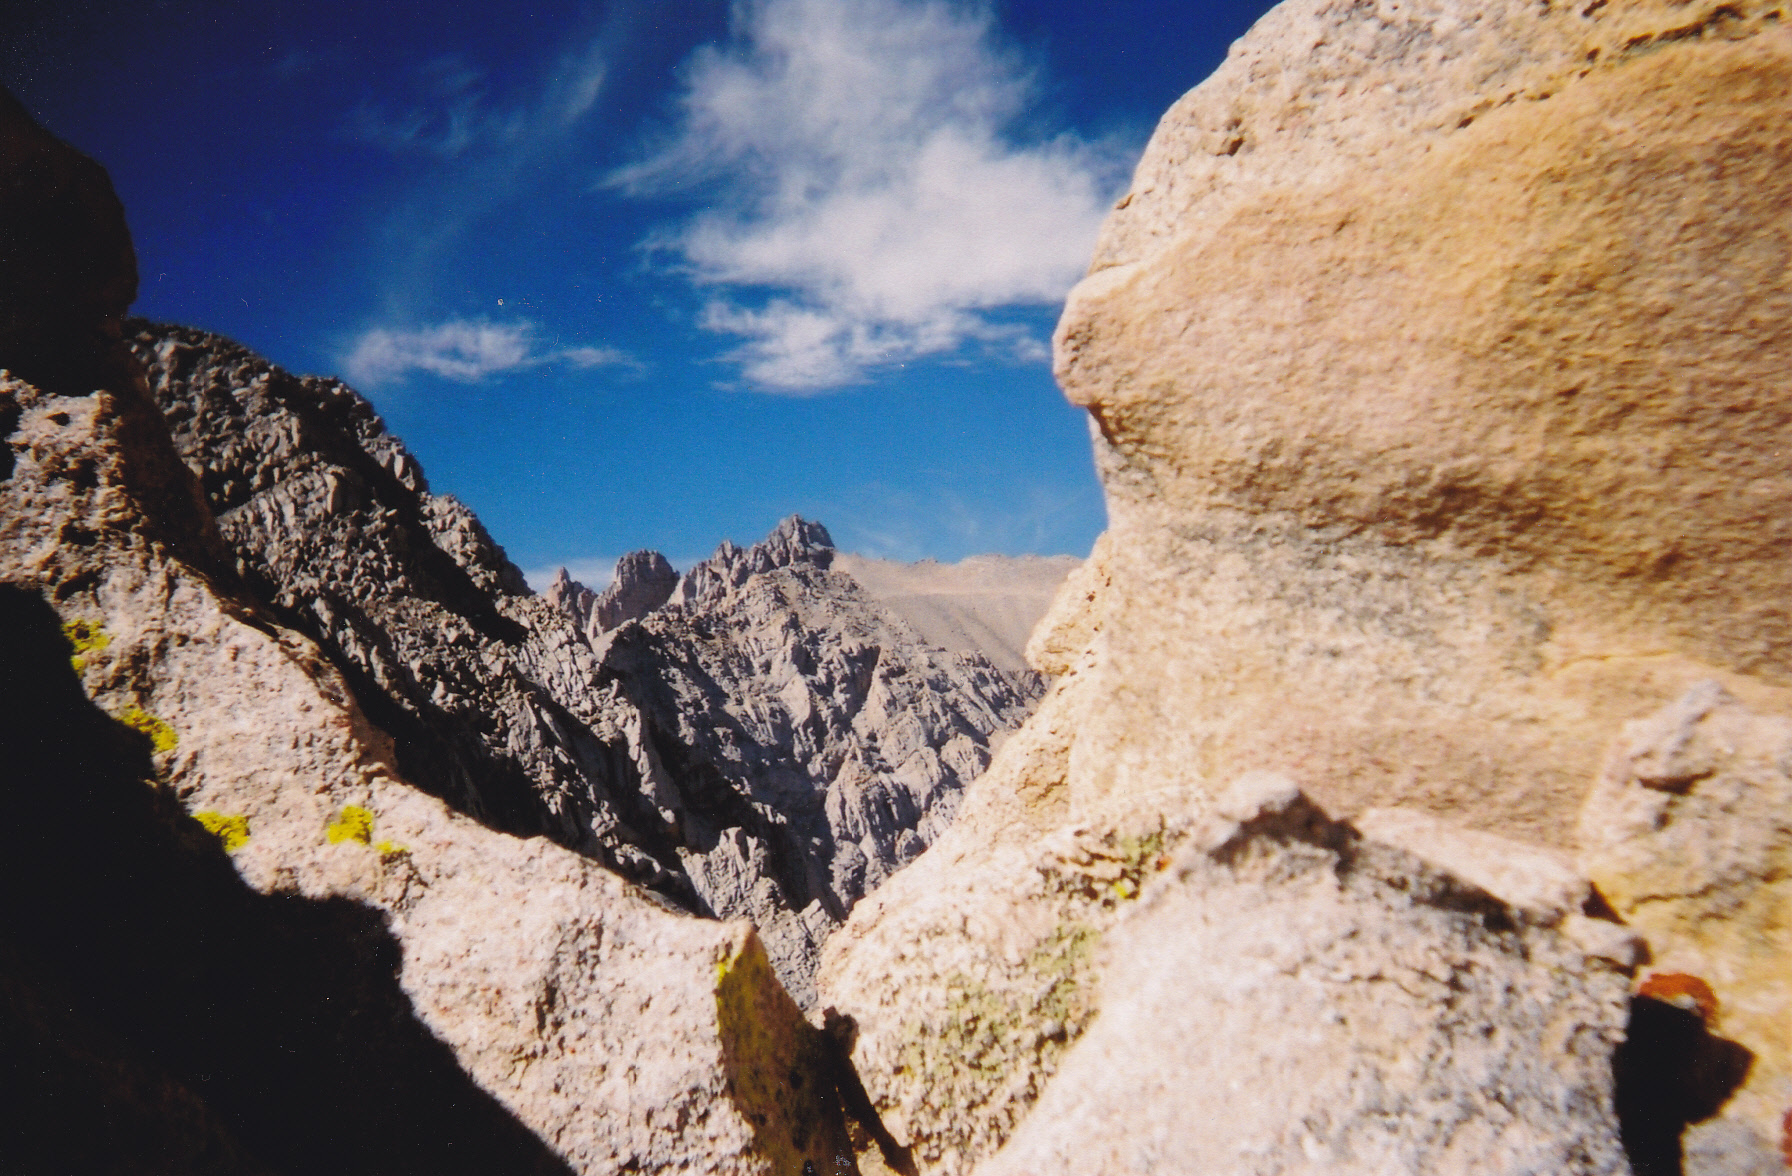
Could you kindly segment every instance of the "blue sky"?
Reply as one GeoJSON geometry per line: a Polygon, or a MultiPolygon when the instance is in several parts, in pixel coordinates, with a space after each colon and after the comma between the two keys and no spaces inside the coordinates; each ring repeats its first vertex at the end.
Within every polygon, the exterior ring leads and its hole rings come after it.
{"type": "Polygon", "coordinates": [[[0,20],[0,77],[50,129],[107,165],[125,203],[143,271],[137,313],[220,331],[296,371],[341,375],[363,391],[421,460],[435,490],[464,498],[533,580],[560,563],[596,583],[623,550],[655,546],[684,567],[727,537],[751,543],[791,511],[826,522],[842,548],[890,558],[951,560],[982,551],[1084,554],[1104,522],[1083,419],[1054,389],[1046,349],[1063,294],[1084,268],[1096,227],[1165,107],[1210,72],[1266,5],[1225,0],[996,0],[623,0],[468,6],[377,0],[141,1],[11,0],[0,20]]]}

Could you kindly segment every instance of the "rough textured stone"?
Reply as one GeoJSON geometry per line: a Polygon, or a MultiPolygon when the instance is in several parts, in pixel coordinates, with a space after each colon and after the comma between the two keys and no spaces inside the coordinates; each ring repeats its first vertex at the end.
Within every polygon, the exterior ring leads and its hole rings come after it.
{"type": "MultiPolygon", "coordinates": [[[[14,414],[12,476],[0,483],[0,581],[53,604],[69,635],[82,689],[140,740],[139,797],[162,793],[185,812],[188,840],[212,834],[246,894],[271,896],[263,916],[220,925],[217,935],[256,935],[263,918],[348,920],[352,961],[343,965],[341,1010],[317,993],[312,1021],[276,1022],[270,1033],[314,1023],[327,1049],[361,1061],[350,1082],[399,1093],[420,1078],[409,1053],[451,1048],[430,1082],[473,1081],[458,1097],[471,1101],[432,1137],[447,1169],[763,1173],[837,1162],[842,1130],[821,1048],[770,974],[750,927],[678,914],[591,861],[540,838],[522,840],[492,830],[410,786],[396,769],[390,741],[359,712],[348,684],[321,650],[238,589],[228,570],[206,575],[146,519],[142,504],[185,475],[168,434],[146,427],[141,386],[69,398],[6,379],[0,399],[14,414]],[[508,1114],[528,1130],[494,1154],[451,1151],[481,1114],[500,1132],[508,1114]],[[411,1043],[399,1058],[364,1052],[360,1035],[411,1043]]],[[[323,1161],[283,1148],[279,1133],[241,1128],[269,1112],[262,1075],[252,1070],[206,1100],[247,1144],[275,1147],[263,1160],[283,1170],[317,1170],[323,1161]]],[[[190,1064],[240,1066],[263,1042],[225,1040],[190,1064]]],[[[394,1170],[419,1160],[370,1152],[327,1165],[338,1170],[394,1170]]],[[[271,976],[203,978],[194,994],[231,994],[234,984],[289,983],[280,968],[271,976]]],[[[359,1131],[327,1120],[303,1124],[311,1146],[359,1131]]],[[[80,898],[76,887],[39,895],[51,913],[80,898]]],[[[207,1075],[176,1072],[177,1089],[203,1090],[207,1075]]],[[[391,1125],[394,1139],[422,1139],[415,1119],[391,1125]]],[[[45,1128],[69,1130],[80,1114],[63,1107],[45,1128]]],[[[155,1032],[156,1015],[125,1021],[132,1032],[155,1032]]],[[[161,992],[170,981],[153,974],[131,980],[161,992]]],[[[82,759],[72,752],[62,768],[81,780],[82,759]]],[[[310,952],[333,951],[314,927],[310,952]]]]}
{"type": "Polygon", "coordinates": [[[1716,995],[1715,1032],[1753,1053],[1745,1082],[1723,1109],[1722,1118],[1688,1138],[1690,1172],[1693,1152],[1714,1153],[1727,1135],[1753,1138],[1756,1152],[1772,1152],[1792,1103],[1792,719],[1755,714],[1713,682],[1705,682],[1653,716],[1628,724],[1581,816],[1582,863],[1610,906],[1648,941],[1650,973],[1696,976],[1716,995]]]}
{"type": "Polygon", "coordinates": [[[1085,723],[1072,791],[1102,793],[1177,774],[1212,779],[1264,764],[1309,782],[1335,812],[1395,802],[1510,835],[1564,846],[1609,732],[1708,676],[1773,709],[1787,708],[1792,487],[1783,470],[1792,357],[1792,36],[1769,3],[1460,4],[1438,0],[1392,6],[1295,0],[1264,17],[1215,74],[1167,113],[1059,326],[1055,363],[1066,393],[1093,413],[1111,523],[1103,689],[1085,723]]]}
{"type": "MultiPolygon", "coordinates": [[[[1162,121],[1054,340],[1058,379],[1092,417],[1111,527],[1028,645],[1033,665],[1060,677],[1032,720],[1006,743],[937,845],[860,906],[824,952],[820,994],[856,1031],[852,1054],[873,1101],[925,1171],[966,1172],[1020,1129],[1033,1141],[1008,1164],[1123,1171],[1147,1162],[1141,1136],[1070,1136],[1078,1100],[1171,1132],[1190,1086],[1156,1085],[1152,1009],[1172,1025],[1174,979],[1106,947],[1127,892],[1150,873],[1128,847],[1174,848],[1215,811],[1217,786],[1258,768],[1298,781],[1328,813],[1364,821],[1434,869],[1500,894],[1516,927],[1566,968],[1562,1000],[1608,1010],[1614,973],[1644,958],[1638,931],[1604,917],[1569,864],[1577,815],[1614,731],[1709,677],[1762,711],[1792,711],[1788,588],[1792,484],[1784,476],[1792,332],[1792,38],[1773,4],[1365,4],[1295,0],[1274,10],[1162,121]],[[1143,1019],[1098,1043],[1110,996],[1143,1019]],[[1053,1094],[1077,1056],[1087,1079],[1053,1094]]],[[[1622,1171],[1603,1087],[1580,1111],[1528,1111],[1501,1163],[1622,1171]]],[[[1326,1119],[1368,1170],[1405,1170],[1356,1132],[1352,1045],[1339,1035],[1326,1119]]],[[[1617,1022],[1603,1011],[1552,1089],[1587,1091],[1617,1022]]],[[[1537,1043],[1543,1022],[1482,993],[1478,1031],[1537,1043]]],[[[1194,1014],[1176,1039],[1204,1058],[1203,1031],[1274,1071],[1273,1042],[1242,1041],[1194,1014]]],[[[1410,1103],[1387,1121],[1388,1141],[1441,1140],[1432,1111],[1410,1103]]],[[[1315,1165],[1291,1125],[1270,1143],[1282,1171],[1315,1165]]],[[[1488,1095],[1460,1144],[1501,1131],[1510,1109],[1488,1095]]],[[[1288,948],[1297,972],[1332,949],[1318,925],[1288,948]]],[[[1622,1059],[1633,1096],[1654,1064],[1639,1047],[1622,1059]]],[[[1687,1163],[1733,1144],[1710,1132],[1687,1139],[1687,1163]]],[[[1217,1122],[1233,1115],[1226,1088],[1200,1085],[1217,1122]]],[[[1192,919],[1201,908],[1196,888],[1160,900],[1192,919]]],[[[1298,1089],[1243,1084],[1250,1098],[1300,1099],[1298,1089]]],[[[1421,1166],[1475,1166],[1440,1146],[1421,1166]]],[[[1165,1152],[1158,1170],[1204,1167],[1165,1152]]]]}
{"type": "Polygon", "coordinates": [[[1183,840],[1203,809],[1198,794],[1156,794],[1070,814],[1064,782],[1077,720],[1088,702],[1089,676],[1072,670],[1058,680],[1029,722],[1004,743],[988,771],[969,791],[956,821],[935,846],[865,899],[824,949],[819,984],[822,1002],[852,1026],[852,1061],[882,1121],[924,1173],[963,1174],[998,1148],[1051,1081],[1060,1058],[1097,1012],[1096,947],[1121,910],[1183,840]]]}
{"type": "Polygon", "coordinates": [[[1627,980],[1616,969],[1588,959],[1560,932],[1532,924],[1486,893],[1326,818],[1290,786],[1271,794],[1245,781],[1248,797],[1230,798],[1102,939],[1100,1014],[1067,1055],[1035,1109],[1000,1153],[975,1169],[982,1176],[1165,1172],[1338,1173],[1626,1173],[1630,1171],[1617,1137],[1609,1057],[1623,1031],[1627,980]]]}
{"type": "Polygon", "coordinates": [[[665,604],[679,583],[679,576],[661,553],[643,550],[625,554],[617,563],[612,581],[602,592],[594,592],[572,580],[564,568],[560,568],[544,595],[547,600],[573,618],[592,640],[629,620],[638,619],[665,604]]]}

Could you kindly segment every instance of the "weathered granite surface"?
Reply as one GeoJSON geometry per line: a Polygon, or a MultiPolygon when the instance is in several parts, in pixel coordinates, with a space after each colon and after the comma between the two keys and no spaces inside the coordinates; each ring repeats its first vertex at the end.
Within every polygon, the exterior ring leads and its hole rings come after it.
{"type": "Polygon", "coordinates": [[[1783,395],[1792,350],[1790,33],[1775,3],[1460,4],[1447,0],[1377,6],[1298,0],[1268,13],[1213,75],[1167,113],[1057,330],[1056,367],[1066,394],[1093,414],[1110,514],[1112,591],[1102,658],[1111,681],[1086,722],[1078,794],[1176,774],[1219,779],[1256,766],[1288,771],[1341,815],[1397,801],[1464,823],[1568,846],[1579,806],[1614,730],[1710,676],[1756,706],[1792,706],[1792,624],[1782,603],[1792,589],[1792,494],[1781,455],[1792,413],[1783,395]]]}
{"type": "MultiPolygon", "coordinates": [[[[1706,681],[1658,712],[1626,725],[1580,817],[1581,863],[1615,912],[1647,939],[1650,975],[1697,977],[1716,1001],[1704,1028],[1750,1055],[1739,1090],[1721,1089],[1722,1112],[1698,1131],[1703,1152],[1722,1151],[1773,1156],[1785,1135],[1785,1117],[1792,1112],[1792,716],[1755,714],[1714,681],[1706,681]]],[[[1687,1172],[1720,1172],[1725,1168],[1689,1159],[1687,1172]]]]}
{"type": "Polygon", "coordinates": [[[1792,35],[1773,3],[1366,4],[1292,0],[1269,13],[1161,123],[1059,324],[1054,357],[1061,386],[1090,412],[1111,527],[1029,644],[1031,664],[1058,677],[1033,719],[1005,744],[941,841],[857,908],[827,948],[818,985],[885,1120],[926,1172],[1423,1170],[1748,1171],[1777,1140],[1735,1087],[1737,1046],[1772,1066],[1777,989],[1740,943],[1776,944],[1759,910],[1692,887],[1709,862],[1763,880],[1775,834],[1730,830],[1740,812],[1768,828],[1776,771],[1750,749],[1666,813],[1668,826],[1576,848],[1583,800],[1650,790],[1600,766],[1622,728],[1710,678],[1756,713],[1753,749],[1792,708],[1792,481],[1784,477],[1792,382],[1792,35]],[[1243,878],[1194,843],[1233,780],[1282,777],[1363,836],[1365,873],[1258,842],[1264,876],[1243,878]],[[1651,978],[1653,951],[1695,957],[1754,1011],[1710,1022],[1657,996],[1687,981],[1651,978]],[[1495,896],[1513,926],[1468,949],[1452,918],[1403,905],[1439,878],[1495,896]],[[1370,995],[1415,960],[1467,960],[1476,982],[1370,995]],[[1670,872],[1677,897],[1600,899],[1585,877],[1646,879],[1670,872]],[[1341,926],[1380,943],[1371,966],[1338,972],[1341,926]],[[1479,1094],[1450,1070],[1479,1033],[1489,1046],[1479,1094]],[[1388,1025],[1413,1010],[1410,1056],[1386,1048],[1388,1025]],[[1695,908],[1710,925],[1669,933],[1651,922],[1695,908]],[[1622,977],[1635,966],[1637,991],[1620,1048],[1622,977]],[[1332,1028],[1326,1010],[1360,1010],[1361,1033],[1332,1028]],[[1709,842],[1724,848],[1670,869],[1673,852],[1709,842]],[[1538,1008],[1581,1009],[1567,1037],[1538,1008]],[[1293,1021],[1252,1020],[1257,994],[1293,1021]],[[1176,859],[1187,889],[1153,871],[1176,859]]]}

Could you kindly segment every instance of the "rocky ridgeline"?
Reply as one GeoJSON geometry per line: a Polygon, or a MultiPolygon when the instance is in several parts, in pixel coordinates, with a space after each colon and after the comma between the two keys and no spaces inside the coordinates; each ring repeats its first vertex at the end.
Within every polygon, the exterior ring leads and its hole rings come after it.
{"type": "Polygon", "coordinates": [[[570,578],[565,568],[560,568],[544,594],[549,601],[568,615],[591,642],[628,620],[637,619],[665,604],[679,583],[679,576],[664,556],[657,552],[639,551],[624,555],[616,565],[612,581],[602,592],[594,592],[570,578]]]}
{"type": "Polygon", "coordinates": [[[668,840],[707,910],[754,919],[791,990],[808,1004],[820,943],[856,902],[939,837],[951,821],[963,791],[988,763],[993,746],[1029,714],[1045,688],[1042,674],[1001,672],[976,650],[940,651],[831,565],[835,552],[823,526],[791,517],[761,543],[745,549],[727,543],[681,578],[664,606],[601,637],[597,681],[641,718],[644,792],[658,805],[656,829],[668,840]]]}
{"type": "Polygon", "coordinates": [[[842,574],[823,529],[796,518],[679,576],[643,552],[600,594],[563,579],[535,598],[462,507],[438,497],[360,399],[331,381],[300,381],[209,335],[137,327],[154,401],[117,340],[126,286],[109,189],[33,126],[7,129],[0,213],[65,232],[91,210],[98,268],[42,312],[82,356],[46,364],[32,325],[0,336],[0,419],[10,434],[0,493],[0,775],[14,818],[0,827],[0,1055],[16,1066],[0,1148],[37,1170],[346,1171],[1021,1174],[1769,1176],[1792,1156],[1792,483],[1785,477],[1792,314],[1792,32],[1772,3],[1285,2],[1164,118],[1054,340],[1058,380],[1091,413],[1112,528],[1063,587],[1025,654],[1053,682],[1022,728],[994,745],[1041,684],[915,638],[970,628],[957,585],[886,579],[911,623],[842,574]],[[815,1030],[771,971],[802,996],[822,936],[815,1030]]]}
{"type": "Polygon", "coordinates": [[[975,653],[932,650],[915,632],[828,566],[834,552],[824,527],[793,518],[748,549],[728,544],[680,578],[657,552],[631,553],[601,594],[561,577],[537,597],[463,504],[430,492],[421,468],[358,394],[337,380],[292,376],[232,342],[188,328],[138,324],[130,340],[183,460],[193,469],[243,582],[275,615],[325,648],[373,723],[392,735],[405,776],[487,823],[518,835],[548,835],[701,914],[755,921],[786,984],[807,1004],[820,943],[860,896],[939,836],[965,787],[989,761],[992,739],[1018,726],[1044,690],[1040,674],[1000,672],[975,653]]]}

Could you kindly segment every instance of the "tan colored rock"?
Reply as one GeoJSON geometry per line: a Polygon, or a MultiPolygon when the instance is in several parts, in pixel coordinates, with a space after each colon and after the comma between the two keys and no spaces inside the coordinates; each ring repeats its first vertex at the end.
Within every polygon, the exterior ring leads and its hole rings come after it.
{"type": "Polygon", "coordinates": [[[1185,1172],[1361,1174],[1629,1173],[1613,1111],[1610,1050],[1623,1033],[1627,980],[1615,969],[1587,957],[1559,931],[1531,923],[1486,893],[1326,818],[1285,781],[1265,773],[1248,780],[1118,919],[1100,945],[1100,1015],[1066,1056],[1037,1106],[998,1155],[975,1168],[979,1176],[1029,1176],[1185,1172]]]}
{"type": "MultiPolygon", "coordinates": [[[[1791,488],[1783,458],[1792,416],[1792,36],[1771,4],[1357,4],[1295,0],[1274,10],[1164,119],[1067,308],[1056,339],[1057,377],[1092,414],[1111,528],[1029,645],[1035,668],[1063,675],[1034,717],[998,754],[945,838],[856,910],[823,955],[821,998],[857,1024],[853,1056],[875,1104],[925,1172],[969,1172],[1018,1129],[1031,1139],[1012,1170],[1130,1171],[1124,1146],[1074,1155],[1072,1104],[1093,1098],[1171,1131],[1181,1096],[1126,1060],[1129,1043],[1148,1052],[1160,997],[1144,931],[1134,960],[1101,946],[1151,864],[1122,852],[1149,837],[1172,850],[1215,811],[1217,786],[1258,769],[1298,782],[1326,812],[1366,823],[1434,868],[1503,896],[1518,923],[1576,965],[1582,999],[1641,957],[1636,931],[1578,909],[1586,885],[1570,865],[1576,817],[1614,731],[1709,677],[1759,709],[1792,713],[1791,488]],[[1135,1020],[1097,1045],[1106,1014],[1114,993],[1135,1020]],[[1076,1057],[1101,1057],[1065,1095],[1054,1094],[1076,1057]],[[1115,968],[1143,969],[1136,990],[1115,968]]],[[[1559,1117],[1554,1143],[1597,1138],[1584,1162],[1614,1170],[1609,1110],[1559,1117]]],[[[1489,999],[1478,1016],[1492,1035],[1531,1033],[1489,999]]],[[[1318,1116],[1358,1109],[1344,1079],[1318,1116]]],[[[1422,1133],[1423,1112],[1403,1103],[1392,1130],[1422,1133]]],[[[1478,1130],[1499,1131],[1500,1099],[1485,1095],[1478,1130]]],[[[1361,1060],[1345,1036],[1331,1047],[1341,1068],[1361,1060]]],[[[1286,1164],[1320,1163],[1279,1136],[1286,1164]]],[[[1575,1056],[1584,1076],[1604,1065],[1596,1050],[1575,1056]]],[[[1224,1090],[1201,1104],[1231,1115],[1224,1090]]]]}
{"type": "Polygon", "coordinates": [[[1792,407],[1781,394],[1792,371],[1792,35],[1763,4],[1458,5],[1433,0],[1396,7],[1296,2],[1276,9],[1165,119],[1058,330],[1057,372],[1069,396],[1095,415],[1112,530],[1102,691],[1080,734],[1074,794],[1127,791],[1176,774],[1209,781],[1255,765],[1289,771],[1340,813],[1396,802],[1511,835],[1563,845],[1610,730],[1709,676],[1762,706],[1786,707],[1792,624],[1781,604],[1792,587],[1792,489],[1782,458],[1792,407]]]}
{"type": "Polygon", "coordinates": [[[1484,890],[1508,904],[1526,920],[1552,926],[1583,910],[1589,896],[1589,882],[1567,854],[1488,833],[1456,827],[1424,813],[1391,806],[1364,811],[1353,824],[1368,838],[1405,851],[1484,890]]]}
{"type": "Polygon", "coordinates": [[[197,572],[142,514],[143,491],[186,476],[140,389],[55,397],[13,380],[0,381],[0,407],[16,410],[13,476],[0,484],[0,580],[44,595],[69,627],[84,688],[98,705],[147,736],[157,770],[181,805],[221,841],[242,881],[256,892],[320,904],[359,904],[374,913],[403,958],[392,961],[412,1011],[476,1082],[577,1172],[795,1172],[806,1158],[827,1172],[845,1147],[829,1071],[796,1007],[776,984],[751,928],[677,914],[601,867],[542,838],[520,839],[492,831],[397,778],[386,739],[368,724],[317,647],[231,595],[228,578],[197,572]]]}
{"type": "Polygon", "coordinates": [[[1755,714],[1713,682],[1705,682],[1653,716],[1628,724],[1581,816],[1582,864],[1617,914],[1646,938],[1651,955],[1647,973],[1698,977],[1707,984],[1718,1002],[1713,1032],[1744,1047],[1754,1055],[1744,1083],[1724,1109],[1722,1118],[1745,1126],[1769,1153],[1781,1138],[1783,1117],[1792,1109],[1792,719],[1755,714]]]}
{"type": "Polygon", "coordinates": [[[1096,949],[1117,915],[1188,834],[1194,797],[1149,797],[1130,807],[1069,820],[1063,780],[1086,679],[1072,673],[1059,680],[1033,717],[1002,746],[986,775],[971,789],[955,823],[931,849],[862,901],[824,948],[818,982],[823,1004],[850,1018],[855,1030],[850,1058],[886,1129],[912,1153],[920,1172],[957,1176],[997,1150],[1047,1087],[1062,1055],[1087,1027],[1098,1009],[1096,949]]]}
{"type": "Polygon", "coordinates": [[[1089,557],[1065,578],[1045,613],[1036,623],[1025,647],[1027,662],[1041,672],[1056,675],[1067,673],[1093,649],[1102,624],[1104,597],[1111,584],[1110,554],[1111,540],[1105,531],[1097,540],[1089,557]]]}

